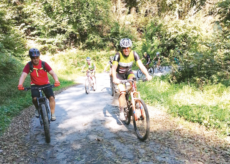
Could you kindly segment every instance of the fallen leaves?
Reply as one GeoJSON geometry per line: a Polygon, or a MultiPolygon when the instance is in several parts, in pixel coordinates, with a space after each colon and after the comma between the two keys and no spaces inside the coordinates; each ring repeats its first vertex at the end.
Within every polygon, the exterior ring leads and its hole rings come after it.
{"type": "Polygon", "coordinates": [[[152,119],[151,117],[151,132],[150,138],[156,142],[160,143],[165,146],[170,148],[177,153],[177,158],[183,158],[191,163],[228,163],[230,160],[229,152],[226,150],[230,150],[230,143],[224,139],[218,136],[216,131],[211,131],[206,129],[205,127],[198,124],[185,121],[179,118],[173,118],[165,112],[164,112],[159,109],[154,108],[149,106],[149,112],[154,114],[152,119]]]}

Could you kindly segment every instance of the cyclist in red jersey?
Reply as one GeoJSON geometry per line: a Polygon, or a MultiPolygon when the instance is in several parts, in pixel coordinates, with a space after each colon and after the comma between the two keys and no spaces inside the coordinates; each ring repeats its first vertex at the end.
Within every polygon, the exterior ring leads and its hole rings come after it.
{"type": "MultiPolygon", "coordinates": [[[[60,86],[60,83],[57,76],[50,66],[45,62],[40,60],[40,54],[39,50],[35,48],[31,48],[29,51],[29,55],[31,59],[31,61],[27,63],[23,70],[23,71],[19,80],[18,86],[18,90],[24,90],[23,84],[28,74],[30,73],[31,83],[31,88],[36,87],[41,87],[50,85],[50,83],[48,77],[47,72],[52,76],[55,81],[54,85],[55,87],[60,86]]],[[[51,120],[54,121],[56,120],[55,111],[55,97],[53,91],[51,87],[48,87],[43,90],[44,93],[49,100],[50,107],[51,111],[51,120]]],[[[37,98],[38,96],[39,98],[39,91],[37,90],[31,89],[32,99],[33,104],[35,105],[36,109],[38,109],[37,98]]],[[[38,117],[38,110],[36,110],[36,117],[38,117]]]]}

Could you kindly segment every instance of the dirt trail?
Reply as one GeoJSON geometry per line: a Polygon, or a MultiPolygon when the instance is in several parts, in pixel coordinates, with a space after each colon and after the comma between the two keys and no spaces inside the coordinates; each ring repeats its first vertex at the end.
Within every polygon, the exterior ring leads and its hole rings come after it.
{"type": "MultiPolygon", "coordinates": [[[[226,147],[230,147],[228,143],[215,137],[215,132],[211,132],[207,131],[201,126],[172,118],[164,112],[156,108],[149,106],[151,121],[151,131],[149,139],[145,142],[140,142],[136,136],[132,125],[126,126],[120,121],[118,115],[117,100],[110,96],[109,79],[108,74],[97,74],[98,86],[97,91],[89,94],[85,94],[84,85],[77,85],[66,90],[56,96],[56,111],[57,121],[51,123],[51,143],[46,145],[43,130],[36,118],[29,119],[33,116],[33,111],[32,107],[26,110],[18,117],[14,119],[11,126],[6,134],[0,138],[0,163],[47,163],[54,163],[58,164],[71,163],[168,163],[172,164],[187,163],[228,163],[230,160],[229,153],[226,147]]],[[[84,82],[84,78],[80,78],[79,83],[84,82]]]]}

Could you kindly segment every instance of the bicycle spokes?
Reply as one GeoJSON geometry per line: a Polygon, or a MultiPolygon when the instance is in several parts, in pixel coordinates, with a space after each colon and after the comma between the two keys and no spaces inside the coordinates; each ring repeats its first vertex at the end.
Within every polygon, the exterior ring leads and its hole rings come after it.
{"type": "Polygon", "coordinates": [[[135,111],[133,115],[135,119],[134,118],[134,122],[135,130],[139,139],[143,141],[144,140],[148,137],[149,131],[149,117],[146,105],[144,104],[143,100],[139,99],[136,99],[135,102],[135,111]]]}

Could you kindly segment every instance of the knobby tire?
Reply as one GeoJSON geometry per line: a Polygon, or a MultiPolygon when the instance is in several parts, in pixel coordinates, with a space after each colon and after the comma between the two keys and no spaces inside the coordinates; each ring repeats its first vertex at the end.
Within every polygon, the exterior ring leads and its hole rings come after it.
{"type": "Polygon", "coordinates": [[[148,69],[149,74],[152,75],[154,74],[154,68],[152,67],[148,69]]]}
{"type": "Polygon", "coordinates": [[[89,94],[90,92],[90,86],[91,88],[89,78],[87,78],[85,82],[85,90],[86,94],[89,94]]]}
{"type": "Polygon", "coordinates": [[[132,111],[131,107],[127,104],[128,109],[125,109],[124,113],[125,111],[125,121],[124,121],[126,125],[129,125],[130,123],[132,112],[132,111]]]}
{"type": "Polygon", "coordinates": [[[110,83],[111,91],[111,95],[114,96],[115,92],[114,84],[112,80],[112,77],[110,77],[110,83]]]}
{"type": "Polygon", "coordinates": [[[43,122],[44,129],[46,141],[48,143],[50,143],[50,129],[48,117],[46,109],[45,104],[41,104],[41,111],[43,122]]]}
{"type": "MultiPolygon", "coordinates": [[[[146,105],[142,99],[135,99],[135,104],[132,105],[135,105],[137,103],[141,103],[144,109],[145,115],[145,117],[144,122],[146,123],[144,129],[145,127],[144,132],[144,134],[140,134],[139,130],[137,126],[139,120],[136,121],[135,119],[134,112],[132,112],[133,120],[134,129],[136,133],[139,140],[144,141],[148,138],[150,130],[150,122],[148,110],[146,105]]],[[[137,112],[137,111],[138,110],[134,111],[137,112]]]]}
{"type": "Polygon", "coordinates": [[[93,90],[96,91],[97,87],[96,79],[97,78],[93,77],[94,81],[93,90]]]}

